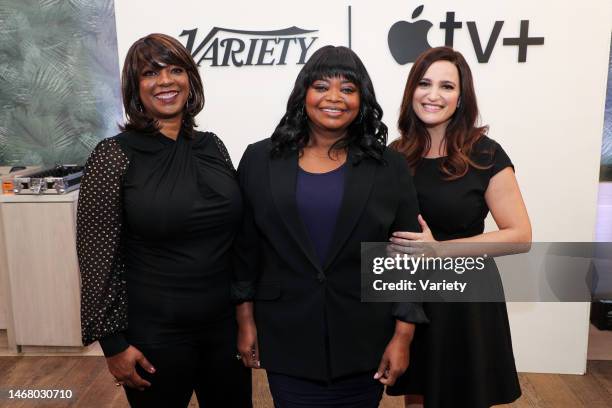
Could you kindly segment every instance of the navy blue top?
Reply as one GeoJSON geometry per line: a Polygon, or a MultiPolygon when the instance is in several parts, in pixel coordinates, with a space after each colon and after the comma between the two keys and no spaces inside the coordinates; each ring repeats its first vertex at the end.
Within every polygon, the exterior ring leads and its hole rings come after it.
{"type": "Polygon", "coordinates": [[[299,168],[296,186],[296,200],[299,213],[321,264],[324,264],[333,236],[339,211],[344,193],[345,169],[345,164],[336,169],[325,173],[311,173],[299,168]]]}

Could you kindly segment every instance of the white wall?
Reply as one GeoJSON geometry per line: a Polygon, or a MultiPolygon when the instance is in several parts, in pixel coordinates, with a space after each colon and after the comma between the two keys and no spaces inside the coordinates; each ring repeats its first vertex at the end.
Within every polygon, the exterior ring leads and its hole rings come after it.
{"type": "MultiPolygon", "coordinates": [[[[195,0],[174,0],[172,10],[164,0],[115,0],[120,62],[133,41],[151,32],[162,32],[177,37],[185,29],[199,28],[197,45],[214,26],[247,30],[272,30],[296,26],[306,29],[317,29],[318,39],[311,50],[327,44],[348,45],[347,6],[352,5],[352,46],[363,60],[371,75],[390,130],[390,139],[397,137],[396,124],[399,105],[410,64],[401,66],[394,61],[387,46],[387,31],[398,20],[410,21],[413,10],[422,3],[426,6],[417,20],[425,19],[434,23],[427,38],[432,46],[443,45],[444,33],[438,26],[448,11],[454,11],[456,20],[463,21],[463,27],[455,32],[455,48],[463,53],[473,69],[483,122],[491,126],[490,135],[504,146],[515,164],[518,178],[532,221],[535,241],[592,241],[594,232],[598,175],[611,24],[612,4],[607,0],[536,2],[524,0],[484,1],[380,1],[376,2],[315,0],[296,2],[263,0],[251,1],[204,2],[195,0]],[[485,46],[495,20],[505,21],[488,63],[477,62],[465,21],[474,21],[485,46]],[[518,37],[520,20],[530,20],[529,35],[546,37],[544,45],[528,47],[526,63],[517,63],[517,46],[502,46],[503,37],[518,37]]],[[[286,66],[217,67],[201,66],[207,101],[204,112],[198,117],[201,128],[217,132],[225,141],[236,164],[247,144],[269,136],[283,113],[287,98],[300,67],[294,64],[299,52],[290,49],[286,66]]],[[[514,346],[519,371],[581,373],[585,371],[588,328],[588,305],[583,303],[548,304],[525,303],[509,305],[514,346]]]]}

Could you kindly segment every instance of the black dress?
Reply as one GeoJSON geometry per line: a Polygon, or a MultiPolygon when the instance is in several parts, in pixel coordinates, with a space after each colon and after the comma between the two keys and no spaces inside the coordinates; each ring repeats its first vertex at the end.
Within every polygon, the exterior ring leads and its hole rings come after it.
{"type": "MultiPolygon", "coordinates": [[[[414,394],[424,395],[426,408],[440,408],[453,407],[480,408],[515,401],[521,394],[513,353],[507,312],[505,303],[424,303],[424,309],[431,323],[417,326],[411,349],[411,362],[408,370],[387,393],[391,395],[414,394]]],[[[440,169],[441,159],[424,159],[416,169],[414,180],[422,215],[429,226],[436,240],[442,241],[474,236],[484,232],[484,221],[489,211],[484,196],[490,179],[501,170],[514,166],[499,144],[484,135],[474,146],[472,158],[479,164],[490,166],[482,170],[470,167],[467,174],[458,180],[446,181],[440,169]]]]}
{"type": "Polygon", "coordinates": [[[190,138],[182,130],[176,141],[157,133],[152,135],[129,132],[101,141],[88,161],[79,199],[77,244],[82,277],[82,319],[84,344],[99,340],[106,356],[113,356],[133,344],[157,369],[153,376],[137,367],[139,374],[153,384],[144,393],[125,388],[132,406],[185,406],[195,389],[201,404],[218,404],[222,401],[235,401],[236,406],[250,406],[250,373],[235,358],[236,326],[230,294],[231,265],[230,250],[242,216],[242,200],[235,173],[223,144],[214,134],[198,132],[190,138]]]}

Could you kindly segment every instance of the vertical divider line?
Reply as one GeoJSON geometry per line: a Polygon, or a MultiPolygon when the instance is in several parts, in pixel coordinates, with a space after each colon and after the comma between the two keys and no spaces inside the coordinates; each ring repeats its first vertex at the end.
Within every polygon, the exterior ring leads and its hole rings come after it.
{"type": "Polygon", "coordinates": [[[348,48],[351,49],[352,49],[352,21],[351,16],[352,8],[349,4],[348,9],[348,48]]]}

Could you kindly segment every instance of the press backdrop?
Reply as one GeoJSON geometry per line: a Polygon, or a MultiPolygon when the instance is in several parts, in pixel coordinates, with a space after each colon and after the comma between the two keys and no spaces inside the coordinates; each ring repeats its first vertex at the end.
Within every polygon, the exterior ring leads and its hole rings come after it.
{"type": "MultiPolygon", "coordinates": [[[[269,136],[280,118],[302,61],[324,44],[350,45],[362,58],[371,75],[390,130],[390,139],[397,137],[396,120],[407,74],[416,53],[427,47],[451,43],[464,54],[473,69],[483,123],[490,125],[490,136],[501,144],[511,157],[532,221],[535,241],[589,241],[593,239],[611,25],[612,4],[609,0],[559,1],[506,0],[502,1],[331,1],[327,0],[289,1],[253,0],[214,2],[191,0],[115,0],[119,57],[121,62],[132,42],[150,32],[162,32],[177,37],[195,53],[204,81],[206,105],[198,120],[201,129],[212,130],[224,140],[236,164],[248,144],[269,136]]],[[[549,304],[523,303],[509,305],[513,339],[519,371],[583,373],[586,366],[588,303],[549,304]]]]}

